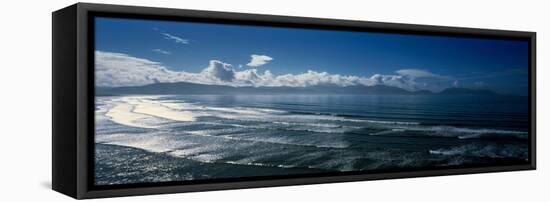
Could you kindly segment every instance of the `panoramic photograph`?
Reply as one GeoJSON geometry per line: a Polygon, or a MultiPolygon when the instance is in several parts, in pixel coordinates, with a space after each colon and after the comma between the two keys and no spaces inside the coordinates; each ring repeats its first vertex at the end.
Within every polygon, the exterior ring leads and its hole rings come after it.
{"type": "Polygon", "coordinates": [[[299,176],[306,174],[330,174],[352,172],[386,172],[525,164],[529,161],[529,43],[519,40],[420,35],[393,33],[343,31],[312,29],[96,17],[94,46],[95,92],[94,185],[113,185],[229,179],[248,179],[256,177],[299,176]]]}

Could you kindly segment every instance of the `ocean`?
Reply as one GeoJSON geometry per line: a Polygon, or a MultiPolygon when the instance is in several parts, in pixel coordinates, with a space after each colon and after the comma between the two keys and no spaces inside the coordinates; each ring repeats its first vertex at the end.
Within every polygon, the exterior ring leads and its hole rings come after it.
{"type": "Polygon", "coordinates": [[[525,163],[529,161],[528,120],[528,98],[519,96],[426,95],[173,95],[135,96],[97,96],[95,114],[95,185],[104,185],[217,179],[358,171],[370,171],[434,169],[475,166],[488,166],[525,163]]]}

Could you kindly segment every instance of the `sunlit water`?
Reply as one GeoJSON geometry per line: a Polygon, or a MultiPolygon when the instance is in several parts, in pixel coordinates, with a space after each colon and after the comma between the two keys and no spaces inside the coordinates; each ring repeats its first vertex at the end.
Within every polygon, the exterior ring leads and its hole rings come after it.
{"type": "Polygon", "coordinates": [[[490,97],[477,96],[387,95],[383,96],[299,95],[198,95],[194,96],[114,96],[96,97],[95,174],[97,184],[115,184],[263,176],[350,171],[373,171],[393,169],[411,169],[465,166],[480,166],[524,162],[528,161],[528,118],[527,99],[523,97],[494,96],[490,97]]]}

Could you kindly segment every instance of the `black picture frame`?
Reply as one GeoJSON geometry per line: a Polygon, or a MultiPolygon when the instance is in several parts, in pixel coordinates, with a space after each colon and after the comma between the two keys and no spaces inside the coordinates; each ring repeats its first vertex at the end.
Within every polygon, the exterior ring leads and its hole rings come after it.
{"type": "Polygon", "coordinates": [[[494,30],[436,26],[342,20],[220,12],[160,8],[78,3],[52,13],[52,86],[53,90],[52,101],[52,189],[77,199],[137,195],[202,191],[294,185],[402,178],[495,172],[527,170],[536,170],[536,32],[494,30]],[[178,21],[211,22],[229,24],[238,24],[317,29],[343,30],[426,35],[436,35],[483,38],[497,38],[529,41],[529,110],[530,114],[529,143],[529,160],[527,164],[484,167],[454,167],[443,169],[401,170],[377,172],[354,172],[332,173],[279,177],[256,177],[226,180],[206,180],[195,182],[177,182],[100,186],[94,185],[94,72],[94,31],[93,20],[97,16],[178,21]]]}

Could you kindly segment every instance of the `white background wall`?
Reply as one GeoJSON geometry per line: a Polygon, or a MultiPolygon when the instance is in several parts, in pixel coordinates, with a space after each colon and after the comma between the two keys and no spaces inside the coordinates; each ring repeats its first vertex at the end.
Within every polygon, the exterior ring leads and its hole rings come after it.
{"type": "MultiPolygon", "coordinates": [[[[105,199],[111,201],[251,201],[340,201],[348,199],[367,201],[485,201],[527,201],[533,199],[537,201],[549,200],[550,181],[549,162],[550,143],[547,137],[550,127],[548,119],[550,97],[550,80],[544,77],[550,76],[549,62],[550,30],[548,23],[550,8],[545,1],[510,1],[506,0],[490,1],[462,0],[458,1],[414,0],[369,2],[356,0],[316,1],[283,0],[255,1],[237,0],[225,1],[203,0],[156,0],[126,1],[90,1],[92,2],[224,11],[331,18],[470,27],[534,31],[538,33],[538,131],[538,171],[532,171],[405,179],[286,187],[177,194],[105,199]]],[[[70,198],[50,190],[51,178],[51,12],[74,3],[68,0],[43,1],[5,0],[0,2],[0,96],[0,201],[68,201],[70,198]]]]}

